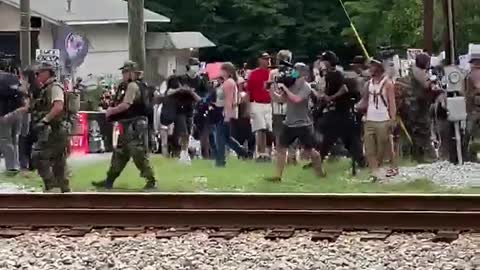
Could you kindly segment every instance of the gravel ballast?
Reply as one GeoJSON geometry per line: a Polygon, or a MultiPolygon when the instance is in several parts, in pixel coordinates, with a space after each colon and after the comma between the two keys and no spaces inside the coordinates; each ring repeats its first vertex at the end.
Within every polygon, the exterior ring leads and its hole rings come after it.
{"type": "Polygon", "coordinates": [[[427,179],[438,185],[446,187],[455,188],[480,187],[480,163],[466,163],[460,166],[447,162],[437,162],[430,164],[423,164],[412,167],[402,167],[400,170],[400,174],[391,181],[398,182],[409,181],[421,179],[427,179]]]}
{"type": "Polygon", "coordinates": [[[156,239],[154,234],[146,234],[133,238],[111,239],[104,234],[92,233],[80,238],[57,238],[54,233],[40,233],[36,232],[12,239],[0,239],[0,269],[142,269],[146,270],[165,269],[178,270],[182,269],[203,270],[223,269],[228,270],[291,270],[310,269],[320,270],[325,269],[340,270],[355,269],[388,270],[433,270],[454,269],[473,270],[480,269],[480,237],[473,234],[465,234],[452,243],[434,243],[420,234],[394,234],[385,241],[360,241],[360,233],[351,233],[341,236],[335,243],[310,241],[310,232],[298,233],[290,239],[274,241],[264,239],[265,232],[255,232],[243,234],[231,240],[217,239],[209,239],[205,232],[195,232],[179,238],[168,239],[156,239]]]}

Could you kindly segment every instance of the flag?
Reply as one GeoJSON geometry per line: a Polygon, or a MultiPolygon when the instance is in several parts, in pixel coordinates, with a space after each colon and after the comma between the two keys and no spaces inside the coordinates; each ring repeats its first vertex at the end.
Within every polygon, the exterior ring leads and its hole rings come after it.
{"type": "Polygon", "coordinates": [[[71,72],[71,71],[75,69],[82,64],[87,54],[88,54],[89,46],[87,39],[82,35],[76,32],[69,26],[64,24],[58,28],[54,35],[54,48],[60,50],[60,55],[61,63],[62,67],[71,72]]]}

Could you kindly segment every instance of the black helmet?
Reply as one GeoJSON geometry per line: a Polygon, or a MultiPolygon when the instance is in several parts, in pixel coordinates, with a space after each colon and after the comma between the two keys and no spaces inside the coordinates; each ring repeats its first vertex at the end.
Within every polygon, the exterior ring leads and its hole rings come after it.
{"type": "Polygon", "coordinates": [[[328,62],[333,66],[337,65],[338,61],[338,57],[336,55],[333,51],[326,51],[322,53],[320,57],[320,60],[328,62]]]}

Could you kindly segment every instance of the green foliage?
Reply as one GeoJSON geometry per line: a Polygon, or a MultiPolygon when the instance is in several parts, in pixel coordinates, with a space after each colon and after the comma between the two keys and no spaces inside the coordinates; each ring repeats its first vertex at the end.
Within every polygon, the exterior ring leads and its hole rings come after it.
{"type": "MultiPolygon", "coordinates": [[[[172,18],[172,24],[156,24],[149,30],[160,31],[200,31],[217,44],[216,48],[202,50],[202,58],[210,61],[219,60],[229,60],[240,63],[262,51],[274,52],[279,49],[288,48],[292,50],[296,59],[310,59],[326,48],[336,51],[345,61],[362,52],[348,21],[338,0],[177,0],[145,0],[147,8],[172,18]]],[[[369,51],[373,56],[379,45],[388,44],[398,48],[421,47],[423,36],[423,0],[342,0],[369,51]]],[[[480,0],[455,0],[457,33],[459,48],[463,53],[470,42],[480,42],[480,0]]],[[[435,37],[436,48],[440,49],[443,38],[444,18],[440,0],[436,0],[435,37]]]]}
{"type": "MultiPolygon", "coordinates": [[[[346,0],[345,4],[361,36],[366,42],[370,52],[374,52],[379,44],[388,44],[397,48],[422,47],[423,33],[423,0],[403,0],[399,1],[387,0],[346,0]]],[[[460,53],[466,53],[468,47],[468,43],[476,42],[480,42],[480,5],[480,1],[476,0],[455,0],[455,13],[457,40],[458,49],[460,53]]],[[[442,51],[445,26],[445,18],[442,4],[443,0],[435,0],[434,23],[435,30],[434,37],[434,41],[437,52],[442,51]]],[[[343,36],[352,40],[353,32],[348,27],[343,30],[343,36]]]]}
{"type": "Polygon", "coordinates": [[[261,51],[267,51],[271,52],[285,48],[291,49],[297,59],[310,59],[327,48],[332,48],[341,54],[348,53],[348,57],[360,52],[359,46],[346,44],[337,34],[349,23],[342,11],[338,1],[326,0],[313,1],[305,0],[175,0],[145,0],[147,8],[169,16],[172,20],[171,25],[159,24],[150,29],[157,31],[200,31],[217,44],[216,48],[202,50],[202,58],[212,61],[217,60],[231,60],[238,63],[244,62],[249,58],[256,55],[261,51]]]}

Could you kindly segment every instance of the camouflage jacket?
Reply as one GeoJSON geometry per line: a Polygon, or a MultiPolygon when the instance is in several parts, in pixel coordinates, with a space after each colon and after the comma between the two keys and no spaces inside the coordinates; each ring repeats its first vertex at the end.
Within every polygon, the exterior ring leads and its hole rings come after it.
{"type": "MultiPolygon", "coordinates": [[[[32,99],[31,107],[32,121],[34,123],[39,123],[50,111],[52,107],[53,102],[52,101],[52,89],[55,87],[59,87],[63,90],[63,86],[55,80],[51,79],[46,82],[44,86],[40,90],[40,92],[37,98],[32,99]]],[[[50,121],[50,124],[54,127],[59,124],[66,120],[64,112],[60,115],[50,121]]]]}
{"type": "Polygon", "coordinates": [[[467,113],[475,112],[478,113],[480,112],[480,70],[478,71],[474,71],[469,74],[466,78],[466,82],[465,87],[466,85],[465,94],[467,110],[467,113]],[[473,73],[476,72],[476,74],[473,73]]]}

